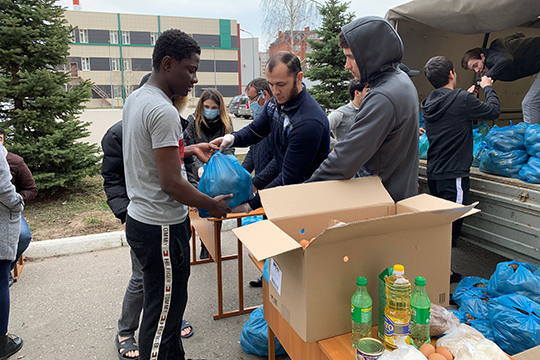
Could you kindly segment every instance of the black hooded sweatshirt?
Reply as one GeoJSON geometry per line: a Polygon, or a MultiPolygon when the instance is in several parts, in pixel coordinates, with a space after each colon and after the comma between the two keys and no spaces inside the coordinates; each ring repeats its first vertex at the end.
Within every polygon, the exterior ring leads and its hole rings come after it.
{"type": "Polygon", "coordinates": [[[417,194],[419,152],[418,137],[419,116],[418,111],[418,94],[408,75],[399,68],[404,50],[400,37],[387,21],[377,16],[368,16],[358,19],[343,27],[342,30],[358,67],[362,81],[366,81],[369,85],[370,89],[363,101],[353,124],[343,141],[339,142],[309,181],[318,181],[350,179],[363,167],[370,174],[379,176],[388,192],[396,202],[417,194]]]}
{"type": "Polygon", "coordinates": [[[473,158],[472,120],[495,120],[501,115],[500,102],[492,86],[485,86],[484,90],[486,102],[480,101],[475,95],[461,89],[440,88],[433,91],[427,98],[422,101],[421,108],[425,121],[426,132],[429,142],[427,166],[427,180],[439,180],[452,179],[469,176],[470,168],[473,158]]]}

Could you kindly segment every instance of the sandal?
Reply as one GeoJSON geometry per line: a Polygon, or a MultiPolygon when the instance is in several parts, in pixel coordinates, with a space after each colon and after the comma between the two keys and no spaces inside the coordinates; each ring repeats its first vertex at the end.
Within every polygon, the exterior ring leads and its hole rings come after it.
{"type": "Polygon", "coordinates": [[[192,336],[194,332],[193,327],[190,323],[183,319],[182,318],[181,330],[186,330],[184,329],[189,328],[191,329],[189,333],[185,335],[181,335],[182,338],[188,338],[192,336]]]}
{"type": "Polygon", "coordinates": [[[130,357],[126,356],[127,353],[131,351],[139,351],[139,349],[137,345],[136,344],[134,337],[131,337],[125,340],[120,342],[119,338],[116,334],[115,341],[117,348],[118,354],[118,358],[121,360],[127,360],[125,359],[134,360],[139,360],[139,356],[135,357],[130,357]],[[124,349],[121,352],[120,349],[124,349]]]}

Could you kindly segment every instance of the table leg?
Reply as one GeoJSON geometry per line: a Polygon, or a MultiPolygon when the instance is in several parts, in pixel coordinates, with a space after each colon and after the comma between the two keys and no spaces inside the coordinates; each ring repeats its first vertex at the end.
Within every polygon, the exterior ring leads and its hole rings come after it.
{"type": "Polygon", "coordinates": [[[217,278],[218,300],[218,315],[219,317],[223,316],[223,295],[222,272],[222,261],[221,238],[221,232],[222,222],[217,220],[214,224],[214,229],[215,249],[216,257],[215,261],[217,266],[217,278]]]}
{"type": "MultiPolygon", "coordinates": [[[[243,247],[241,241],[237,239],[237,245],[238,267],[238,290],[239,310],[244,312],[244,301],[243,278],[243,253],[242,255],[243,247]]],[[[242,226],[242,219],[237,219],[237,226],[240,227],[242,226]]]]}
{"type": "Polygon", "coordinates": [[[275,335],[271,328],[269,326],[268,329],[268,355],[269,353],[268,359],[271,360],[275,360],[275,335]]]}

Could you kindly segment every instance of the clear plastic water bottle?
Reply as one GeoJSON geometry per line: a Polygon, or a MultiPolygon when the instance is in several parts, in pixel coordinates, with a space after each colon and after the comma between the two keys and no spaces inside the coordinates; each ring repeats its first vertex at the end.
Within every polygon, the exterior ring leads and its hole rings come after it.
{"type": "Polygon", "coordinates": [[[351,313],[352,329],[351,342],[353,347],[355,347],[359,339],[366,337],[371,337],[372,319],[372,299],[367,290],[367,281],[366,277],[357,277],[357,288],[351,299],[351,313]]]}
{"type": "Polygon", "coordinates": [[[385,305],[384,338],[385,346],[390,349],[397,348],[396,342],[399,338],[403,338],[407,344],[410,344],[410,325],[411,313],[410,309],[411,289],[411,283],[404,275],[404,267],[396,263],[393,274],[386,279],[386,307],[385,305]]]}
{"type": "Polygon", "coordinates": [[[415,278],[415,288],[410,301],[411,313],[411,325],[410,329],[411,337],[411,343],[418,348],[424,344],[430,342],[430,324],[431,302],[427,294],[425,287],[426,282],[425,278],[420,276],[415,278]]]}

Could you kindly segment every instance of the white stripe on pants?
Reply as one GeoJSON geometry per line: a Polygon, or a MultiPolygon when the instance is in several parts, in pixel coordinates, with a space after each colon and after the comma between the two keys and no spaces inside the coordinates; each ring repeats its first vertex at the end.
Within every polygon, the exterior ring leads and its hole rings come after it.
{"type": "Polygon", "coordinates": [[[456,178],[456,203],[461,204],[463,204],[463,195],[464,195],[462,187],[462,178],[456,178]]]}

